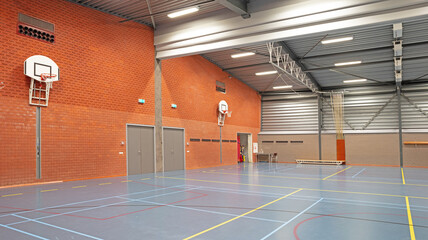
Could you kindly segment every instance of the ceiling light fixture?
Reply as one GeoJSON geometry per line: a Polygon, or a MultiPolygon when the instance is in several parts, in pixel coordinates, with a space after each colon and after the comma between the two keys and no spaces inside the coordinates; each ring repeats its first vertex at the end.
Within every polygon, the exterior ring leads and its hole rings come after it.
{"type": "Polygon", "coordinates": [[[353,40],[353,36],[349,36],[351,37],[345,37],[333,39],[330,39],[321,41],[322,44],[339,43],[338,42],[348,41],[353,40]]]}
{"type": "Polygon", "coordinates": [[[351,80],[344,80],[343,83],[354,83],[361,82],[365,82],[368,80],[366,79],[355,79],[351,80]]]}
{"type": "Polygon", "coordinates": [[[282,86],[276,86],[272,88],[274,89],[288,89],[294,87],[291,85],[284,85],[282,86]]]}
{"type": "Polygon", "coordinates": [[[178,17],[192,13],[199,11],[199,8],[197,7],[194,7],[186,9],[171,13],[167,15],[170,18],[174,18],[178,17]]]}
{"type": "Polygon", "coordinates": [[[360,64],[363,62],[361,61],[350,61],[352,62],[347,62],[337,63],[333,64],[336,66],[340,66],[351,65],[360,64]]]}
{"type": "Polygon", "coordinates": [[[255,53],[253,52],[242,52],[244,53],[232,54],[231,57],[233,58],[237,58],[249,56],[255,55],[255,53]]]}
{"type": "Polygon", "coordinates": [[[278,72],[276,71],[268,71],[264,72],[260,72],[254,74],[257,76],[268,75],[275,74],[278,72]]]}

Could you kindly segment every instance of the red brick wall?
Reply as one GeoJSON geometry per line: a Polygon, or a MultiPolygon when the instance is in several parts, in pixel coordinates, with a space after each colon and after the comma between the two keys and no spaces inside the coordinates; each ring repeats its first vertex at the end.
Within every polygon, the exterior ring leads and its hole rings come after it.
{"type": "MultiPolygon", "coordinates": [[[[4,82],[5,88],[0,91],[0,185],[7,185],[37,182],[35,178],[35,107],[28,105],[29,80],[23,74],[23,63],[27,57],[38,54],[52,58],[61,69],[61,80],[54,83],[48,107],[42,109],[42,179],[37,181],[55,181],[126,174],[126,155],[118,155],[127,149],[119,143],[126,140],[126,123],[154,125],[154,59],[153,32],[149,27],[135,23],[118,23],[119,18],[61,0],[0,1],[0,43],[2,47],[0,62],[0,82],[4,82]],[[18,14],[23,13],[55,24],[56,44],[49,44],[15,34],[18,14]],[[144,98],[147,102],[142,105],[137,103],[138,98],[144,98]]],[[[237,80],[228,78],[220,69],[199,56],[163,61],[163,109],[165,126],[186,127],[186,140],[191,137],[218,138],[219,131],[215,109],[220,98],[227,100],[233,113],[226,123],[223,133],[227,138],[236,139],[236,131],[251,132],[255,138],[260,126],[260,100],[256,92],[237,80]],[[215,80],[226,81],[227,95],[215,92],[215,80]],[[172,102],[179,107],[173,111],[170,107],[172,102]]],[[[219,166],[219,149],[213,144],[207,147],[199,147],[192,143],[187,147],[190,152],[186,153],[187,168],[219,166]]],[[[234,164],[236,157],[236,144],[224,143],[224,164],[234,164]]]]}

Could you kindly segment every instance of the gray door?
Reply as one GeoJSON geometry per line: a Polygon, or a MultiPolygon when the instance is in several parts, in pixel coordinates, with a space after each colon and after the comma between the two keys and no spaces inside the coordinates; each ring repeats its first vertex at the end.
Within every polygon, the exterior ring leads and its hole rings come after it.
{"type": "Polygon", "coordinates": [[[179,129],[165,128],[163,129],[164,139],[164,171],[184,170],[184,129],[179,129]]]}
{"type": "Polygon", "coordinates": [[[128,175],[140,174],[147,173],[154,173],[154,127],[136,126],[127,126],[127,132],[128,140],[127,138],[128,150],[127,154],[128,158],[128,175]]]}

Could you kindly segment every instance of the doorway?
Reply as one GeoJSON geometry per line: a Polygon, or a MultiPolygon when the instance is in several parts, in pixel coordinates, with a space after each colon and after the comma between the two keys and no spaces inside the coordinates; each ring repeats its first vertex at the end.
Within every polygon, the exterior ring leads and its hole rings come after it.
{"type": "Polygon", "coordinates": [[[127,124],[127,171],[128,175],[132,175],[148,173],[155,173],[155,131],[153,126],[135,125],[127,124]]]}
{"type": "Polygon", "coordinates": [[[252,145],[252,134],[250,133],[237,133],[238,153],[238,162],[243,161],[252,163],[253,162],[252,145]]]}
{"type": "Polygon", "coordinates": [[[185,136],[183,128],[172,128],[164,127],[163,130],[164,150],[163,148],[164,164],[164,171],[168,171],[185,170],[185,136]]]}

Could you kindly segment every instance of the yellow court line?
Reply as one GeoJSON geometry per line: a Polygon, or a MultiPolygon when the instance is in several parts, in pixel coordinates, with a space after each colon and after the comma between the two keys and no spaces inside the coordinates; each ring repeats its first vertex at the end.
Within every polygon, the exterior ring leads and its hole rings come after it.
{"type": "Polygon", "coordinates": [[[101,183],[97,185],[104,185],[113,184],[110,182],[108,183],[101,183]]]}
{"type": "Polygon", "coordinates": [[[198,233],[184,239],[182,240],[186,240],[191,239],[207,232],[226,224],[244,216],[256,211],[267,206],[285,198],[294,194],[302,190],[303,189],[299,189],[291,193],[277,199],[261,206],[247,212],[243,214],[226,221],[198,233]]]}
{"type": "Polygon", "coordinates": [[[88,186],[86,185],[82,185],[84,186],[75,186],[71,188],[83,188],[88,186]]]}
{"type": "Polygon", "coordinates": [[[46,190],[42,190],[39,192],[45,192],[56,191],[59,189],[50,189],[46,190]]]}
{"type": "Polygon", "coordinates": [[[151,178],[142,178],[144,179],[139,179],[142,180],[147,180],[151,178]]]}
{"type": "Polygon", "coordinates": [[[403,184],[406,184],[405,181],[404,175],[403,168],[401,168],[402,178],[403,184]]]}
{"type": "MultiPolygon", "coordinates": [[[[292,187],[278,186],[268,185],[252,184],[248,184],[232,182],[212,181],[211,180],[191,179],[186,178],[166,177],[159,177],[162,178],[177,179],[181,180],[196,181],[207,182],[216,183],[229,184],[238,185],[251,186],[268,187],[272,188],[293,189],[299,189],[311,191],[331,192],[342,193],[356,194],[365,195],[384,196],[391,197],[398,197],[403,198],[406,196],[400,195],[385,194],[375,193],[360,192],[342,191],[336,190],[316,189],[306,188],[292,187]]],[[[407,196],[410,198],[419,199],[424,199],[428,200],[428,197],[411,196],[407,196]]]]}
{"type": "Polygon", "coordinates": [[[125,181],[120,181],[123,182],[132,182],[132,180],[123,180],[125,181]]]}
{"type": "Polygon", "coordinates": [[[23,195],[23,193],[18,193],[14,194],[3,195],[0,197],[7,197],[14,196],[23,195]]]}
{"type": "MultiPolygon", "coordinates": [[[[294,179],[310,180],[314,180],[318,181],[323,179],[320,178],[309,178],[299,177],[279,176],[260,175],[258,174],[244,174],[230,173],[210,172],[203,171],[203,173],[215,174],[234,175],[248,176],[261,177],[277,178],[294,179]]],[[[364,183],[372,183],[381,184],[398,185],[402,185],[402,183],[400,182],[389,182],[369,181],[356,180],[338,179],[327,179],[324,181],[338,181],[345,182],[364,183]]],[[[408,183],[405,185],[415,186],[428,187],[428,185],[424,184],[408,184],[408,183]]]]}
{"type": "Polygon", "coordinates": [[[415,236],[413,223],[410,209],[408,197],[406,195],[405,200],[406,200],[407,212],[409,225],[409,229],[411,238],[411,240],[415,240],[416,239],[415,236]]]}
{"type": "Polygon", "coordinates": [[[325,180],[342,172],[347,170],[348,169],[352,167],[353,166],[351,166],[347,168],[337,172],[326,177],[321,180],[325,180]]]}

